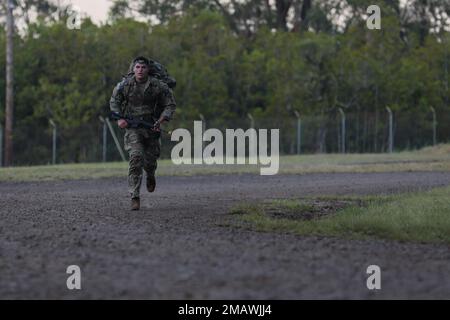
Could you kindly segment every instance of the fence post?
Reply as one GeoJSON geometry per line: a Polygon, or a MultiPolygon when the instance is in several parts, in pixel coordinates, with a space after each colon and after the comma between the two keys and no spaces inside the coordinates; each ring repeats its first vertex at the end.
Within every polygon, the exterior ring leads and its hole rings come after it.
{"type": "Polygon", "coordinates": [[[249,113],[247,115],[248,119],[249,117],[250,123],[250,128],[254,128],[254,120],[253,116],[249,113]]]}
{"type": "Polygon", "coordinates": [[[57,130],[55,122],[51,119],[49,119],[49,122],[53,129],[52,148],[52,164],[55,165],[56,163],[56,138],[57,130]]]}
{"type": "Polygon", "coordinates": [[[392,153],[393,151],[393,114],[391,109],[387,106],[386,105],[386,109],[389,115],[389,132],[388,149],[389,153],[392,153]]]}
{"type": "Polygon", "coordinates": [[[202,128],[203,132],[205,131],[206,127],[206,122],[204,117],[203,114],[200,113],[199,116],[202,122],[202,128]]]}
{"type": "Polygon", "coordinates": [[[341,117],[341,153],[345,153],[346,152],[345,148],[346,148],[345,144],[346,132],[346,121],[345,114],[342,108],[337,109],[339,110],[341,117]]]}
{"type": "Polygon", "coordinates": [[[113,129],[109,120],[109,118],[105,117],[107,118],[104,118],[106,122],[112,136],[115,143],[116,147],[118,150],[123,161],[126,161],[126,159],[123,151],[121,146],[113,129]]]}
{"type": "Polygon", "coordinates": [[[103,147],[102,152],[102,162],[106,162],[107,146],[107,125],[105,119],[101,116],[99,116],[100,121],[103,123],[102,140],[103,147]]]}
{"type": "Polygon", "coordinates": [[[433,117],[433,146],[435,146],[437,142],[436,134],[437,122],[436,117],[436,113],[434,107],[430,106],[430,109],[432,113],[433,117]]]}
{"type": "Polygon", "coordinates": [[[294,113],[297,119],[297,154],[300,154],[301,152],[301,119],[300,115],[298,111],[294,111],[294,113]]]}
{"type": "MultiPolygon", "coordinates": [[[[202,136],[206,130],[206,124],[205,117],[200,112],[199,116],[202,122],[202,136]]],[[[202,141],[202,146],[201,144],[202,149],[202,153],[203,153],[205,141],[203,141],[203,137],[201,137],[202,141]]]]}
{"type": "Polygon", "coordinates": [[[4,166],[3,165],[3,128],[1,124],[0,125],[0,167],[4,166]]]}

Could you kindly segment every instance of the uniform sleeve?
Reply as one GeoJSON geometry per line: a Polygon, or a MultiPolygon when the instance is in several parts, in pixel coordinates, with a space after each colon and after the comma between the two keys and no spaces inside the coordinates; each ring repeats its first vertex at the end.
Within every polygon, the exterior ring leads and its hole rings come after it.
{"type": "Polygon", "coordinates": [[[164,117],[167,121],[171,120],[176,109],[176,104],[174,96],[172,91],[165,83],[162,85],[162,89],[160,93],[158,101],[159,107],[163,110],[160,117],[164,117]]]}
{"type": "Polygon", "coordinates": [[[124,99],[122,87],[123,87],[122,82],[118,83],[120,84],[117,84],[113,91],[112,95],[110,99],[110,109],[111,111],[121,113],[122,111],[121,109],[124,99]]]}

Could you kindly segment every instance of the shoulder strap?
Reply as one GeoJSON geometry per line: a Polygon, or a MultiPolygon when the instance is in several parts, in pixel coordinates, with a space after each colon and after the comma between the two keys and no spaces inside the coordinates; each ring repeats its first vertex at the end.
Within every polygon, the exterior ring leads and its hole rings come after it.
{"type": "Polygon", "coordinates": [[[126,76],[125,75],[119,85],[119,91],[123,96],[124,97],[123,108],[122,112],[126,115],[129,115],[128,104],[129,99],[128,101],[129,94],[131,90],[133,76],[132,78],[133,73],[128,73],[126,76]]]}

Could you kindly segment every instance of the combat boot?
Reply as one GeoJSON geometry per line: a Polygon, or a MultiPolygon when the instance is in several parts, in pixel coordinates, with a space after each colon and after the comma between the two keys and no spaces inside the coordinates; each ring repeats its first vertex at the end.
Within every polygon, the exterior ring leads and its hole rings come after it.
{"type": "Polygon", "coordinates": [[[140,198],[133,198],[131,201],[131,210],[139,210],[140,208],[140,198]]]}
{"type": "Polygon", "coordinates": [[[146,184],[148,192],[154,192],[156,185],[156,180],[154,175],[150,175],[146,177],[148,178],[147,179],[146,184]]]}

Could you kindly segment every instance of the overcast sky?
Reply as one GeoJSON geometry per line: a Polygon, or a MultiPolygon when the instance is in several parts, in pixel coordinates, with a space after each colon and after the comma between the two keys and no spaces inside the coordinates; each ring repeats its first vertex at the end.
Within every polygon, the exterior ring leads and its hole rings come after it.
{"type": "MultiPolygon", "coordinates": [[[[95,23],[104,22],[107,18],[108,11],[112,4],[112,0],[53,0],[56,2],[71,4],[78,7],[80,11],[90,16],[95,23]]],[[[400,4],[404,5],[406,0],[400,0],[400,4]]]]}
{"type": "Polygon", "coordinates": [[[94,22],[98,23],[99,22],[103,22],[106,20],[108,11],[112,3],[112,0],[63,0],[62,3],[69,3],[77,7],[83,12],[90,16],[94,22]]]}

